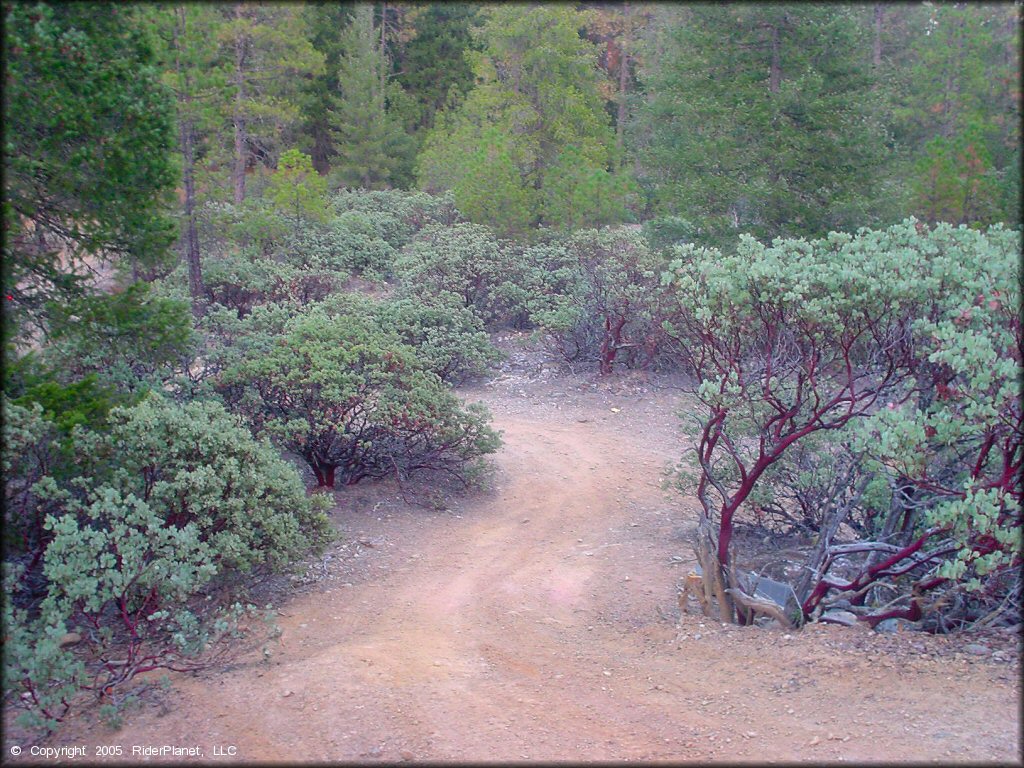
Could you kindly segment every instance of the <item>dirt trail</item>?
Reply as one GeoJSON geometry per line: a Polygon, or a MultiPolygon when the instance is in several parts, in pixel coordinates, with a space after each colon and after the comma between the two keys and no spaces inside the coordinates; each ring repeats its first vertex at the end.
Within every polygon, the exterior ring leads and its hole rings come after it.
{"type": "Polygon", "coordinates": [[[822,626],[789,635],[781,629],[722,627],[691,613],[680,617],[674,591],[685,566],[671,563],[673,555],[691,559],[688,543],[693,501],[669,496],[659,488],[664,467],[678,452],[677,396],[667,391],[612,395],[581,383],[572,397],[551,388],[523,393],[500,385],[474,394],[488,401],[505,436],[492,489],[438,513],[404,507],[372,487],[340,493],[335,518],[347,536],[344,554],[329,562],[329,575],[281,608],[282,644],[268,663],[255,659],[229,671],[180,680],[163,702],[129,714],[124,729],[112,733],[84,718],[68,723],[52,744],[121,744],[129,758],[132,745],[199,745],[210,759],[215,747],[235,753],[217,761],[379,761],[664,760],[793,761],[1020,760],[1017,664],[955,653],[944,638],[876,633],[822,626]]]}

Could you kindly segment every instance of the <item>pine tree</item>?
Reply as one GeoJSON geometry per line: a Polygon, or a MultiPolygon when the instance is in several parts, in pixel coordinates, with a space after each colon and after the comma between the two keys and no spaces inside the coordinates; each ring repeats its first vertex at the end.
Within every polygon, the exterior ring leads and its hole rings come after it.
{"type": "Polygon", "coordinates": [[[479,49],[479,43],[471,34],[471,29],[479,14],[478,6],[467,3],[431,3],[423,8],[415,20],[415,33],[405,45],[399,63],[400,71],[394,76],[418,106],[415,124],[416,130],[428,130],[433,126],[435,114],[449,103],[450,98],[463,99],[473,85],[473,71],[465,52],[479,49]]]}
{"type": "MultiPolygon", "coordinates": [[[[541,206],[552,199],[547,189],[553,179],[561,192],[582,200],[573,185],[594,175],[608,174],[613,164],[614,137],[601,93],[602,74],[597,65],[597,47],[578,33],[590,16],[562,5],[507,5],[488,7],[481,33],[485,51],[472,57],[477,84],[453,114],[441,119],[427,138],[419,163],[419,183],[428,190],[452,189],[461,208],[494,211],[495,219],[477,219],[507,234],[522,231],[524,222],[562,225],[561,212],[541,206]],[[502,185],[508,186],[507,168],[513,169],[515,180],[507,205],[495,197],[496,188],[482,184],[493,156],[502,158],[502,185]],[[565,161],[570,154],[581,173],[565,173],[565,161]],[[526,217],[522,216],[524,202],[531,206],[526,217]],[[478,194],[486,195],[486,200],[477,201],[478,194]]],[[[575,210],[576,222],[586,224],[604,215],[605,201],[596,210],[575,210]]]]}
{"type": "Polygon", "coordinates": [[[339,185],[352,188],[379,189],[392,186],[410,160],[411,143],[402,126],[388,110],[388,92],[400,87],[387,83],[388,64],[373,23],[373,8],[368,4],[356,5],[351,22],[342,37],[342,52],[338,65],[338,84],[340,92],[334,100],[329,119],[337,157],[332,176],[339,185]]]}
{"type": "Polygon", "coordinates": [[[911,179],[913,214],[931,222],[980,223],[1019,222],[1020,136],[1019,6],[1014,5],[996,6],[959,3],[930,5],[916,10],[903,42],[910,56],[906,65],[894,73],[898,94],[893,116],[895,136],[910,149],[903,172],[911,179]]]}
{"type": "Polygon", "coordinates": [[[220,16],[212,6],[182,3],[174,6],[143,6],[151,14],[150,23],[162,45],[159,50],[164,82],[175,95],[178,143],[181,160],[183,191],[184,235],[181,242],[188,271],[192,311],[197,318],[204,314],[205,294],[202,275],[201,253],[197,227],[197,201],[196,179],[201,157],[207,154],[211,137],[217,128],[218,120],[217,99],[222,95],[225,83],[216,65],[217,50],[216,37],[220,16]]]}
{"type": "Polygon", "coordinates": [[[868,62],[863,55],[865,31],[849,9],[837,6],[728,6],[690,6],[683,21],[668,31],[664,56],[651,60],[644,75],[649,99],[642,121],[651,138],[644,159],[646,181],[656,190],[656,205],[662,213],[678,213],[694,221],[704,239],[714,241],[747,231],[761,238],[824,233],[830,229],[855,229],[885,215],[884,190],[878,184],[886,153],[885,135],[867,108],[872,83],[868,62]]]}
{"type": "Polygon", "coordinates": [[[302,77],[323,72],[323,55],[309,43],[305,18],[298,7],[286,4],[255,4],[239,2],[218,8],[225,18],[219,29],[223,58],[221,67],[230,89],[230,99],[221,104],[232,131],[232,160],[231,183],[235,204],[243,203],[246,192],[246,170],[252,162],[260,161],[271,167],[278,147],[279,138],[287,126],[298,122],[302,77]]]}
{"type": "Polygon", "coordinates": [[[173,222],[168,215],[174,171],[170,158],[173,136],[170,93],[160,85],[151,39],[140,22],[139,8],[131,5],[17,3],[4,5],[4,41],[5,81],[3,111],[4,134],[4,312],[9,333],[29,317],[38,322],[45,314],[46,300],[64,301],[81,292],[84,259],[111,261],[140,275],[163,263],[173,236],[173,222]]]}

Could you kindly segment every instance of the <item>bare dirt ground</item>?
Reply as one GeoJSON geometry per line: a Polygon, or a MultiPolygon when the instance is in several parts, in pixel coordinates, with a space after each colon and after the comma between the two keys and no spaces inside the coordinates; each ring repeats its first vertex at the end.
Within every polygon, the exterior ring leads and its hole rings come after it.
{"type": "Polygon", "coordinates": [[[778,627],[726,627],[678,609],[676,587],[689,568],[695,501],[662,489],[663,470],[681,454],[684,396],[659,380],[562,375],[538,366],[529,371],[510,369],[493,381],[462,392],[489,405],[505,438],[490,489],[447,501],[445,510],[406,505],[392,484],[368,485],[338,492],[333,518],[344,536],[310,582],[280,606],[281,642],[267,662],[255,653],[229,670],[175,679],[173,690],[128,713],[122,730],[112,731],[87,712],[70,720],[46,745],[79,745],[119,745],[132,763],[132,746],[200,746],[207,760],[249,762],[553,761],[904,762],[1019,762],[1021,758],[1017,636],[1007,633],[957,640],[909,632],[890,635],[820,624],[790,634],[778,627]],[[969,642],[985,644],[982,656],[963,650],[969,642]]]}

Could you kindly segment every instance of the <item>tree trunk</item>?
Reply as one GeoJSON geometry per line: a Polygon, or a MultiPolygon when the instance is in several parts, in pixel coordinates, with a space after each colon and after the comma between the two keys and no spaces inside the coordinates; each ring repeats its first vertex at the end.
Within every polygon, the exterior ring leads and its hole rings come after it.
{"type": "MultiPolygon", "coordinates": [[[[955,61],[947,61],[944,101],[943,106],[943,122],[941,128],[941,135],[945,138],[951,138],[955,131],[957,113],[959,109],[960,72],[963,64],[963,56],[965,29],[965,20],[961,14],[957,27],[955,46],[957,55],[955,61]]],[[[963,4],[957,3],[956,8],[962,11],[963,4]]]]}
{"type": "Polygon", "coordinates": [[[618,109],[616,123],[616,152],[620,168],[623,163],[624,126],[626,121],[627,113],[628,66],[630,25],[629,16],[630,6],[627,1],[623,5],[623,30],[620,44],[618,109]]]}
{"type": "Polygon", "coordinates": [[[600,347],[599,358],[599,371],[601,375],[608,375],[612,372],[614,361],[621,343],[622,329],[626,323],[625,318],[618,318],[613,325],[610,318],[605,319],[605,336],[600,347]]]}
{"type": "Polygon", "coordinates": [[[776,24],[771,27],[771,57],[769,79],[769,92],[773,94],[778,93],[781,83],[780,42],[779,28],[776,24]]]}
{"type": "MultiPolygon", "coordinates": [[[[234,192],[234,202],[237,206],[244,202],[246,181],[245,174],[248,159],[246,125],[244,114],[244,104],[246,96],[244,70],[246,64],[248,41],[246,34],[239,34],[235,40],[235,71],[233,77],[236,89],[235,100],[235,112],[233,118],[235,155],[232,176],[234,192]]],[[[235,17],[240,20],[243,16],[243,5],[239,2],[235,7],[235,17]]]]}
{"type": "Polygon", "coordinates": [[[175,66],[178,76],[180,90],[179,99],[183,106],[180,119],[180,138],[183,161],[183,179],[185,195],[184,203],[186,224],[185,253],[188,268],[192,313],[198,319],[204,315],[205,293],[202,277],[200,256],[194,211],[195,197],[194,171],[195,155],[195,127],[192,112],[192,84],[187,70],[182,70],[182,47],[187,37],[187,22],[186,9],[179,5],[176,9],[177,23],[175,30],[175,66]]]}
{"type": "Polygon", "coordinates": [[[203,282],[200,251],[197,232],[195,213],[194,152],[194,127],[191,119],[182,121],[181,132],[183,163],[183,179],[185,191],[185,199],[184,203],[186,224],[186,261],[188,268],[189,285],[193,314],[197,319],[203,317],[205,310],[205,291],[203,282]]]}
{"type": "Polygon", "coordinates": [[[336,467],[332,465],[327,465],[314,456],[307,454],[305,457],[317,481],[317,487],[335,488],[336,467]]]}
{"type": "Polygon", "coordinates": [[[880,3],[876,3],[874,7],[873,17],[874,21],[874,34],[872,63],[876,69],[880,67],[882,62],[882,36],[884,9],[880,3]]]}
{"type": "Polygon", "coordinates": [[[385,96],[386,84],[386,26],[387,2],[382,2],[381,15],[380,46],[379,64],[380,68],[379,79],[379,85],[380,91],[379,95],[380,103],[380,108],[383,109],[385,96]]]}

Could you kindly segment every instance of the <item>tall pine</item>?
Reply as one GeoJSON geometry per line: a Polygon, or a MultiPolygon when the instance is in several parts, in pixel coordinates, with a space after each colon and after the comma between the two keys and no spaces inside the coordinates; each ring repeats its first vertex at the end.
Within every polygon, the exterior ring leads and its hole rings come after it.
{"type": "Polygon", "coordinates": [[[628,180],[615,171],[614,136],[602,93],[603,73],[598,69],[597,46],[579,35],[591,16],[566,5],[505,5],[486,7],[480,35],[484,51],[472,57],[477,84],[455,111],[442,117],[428,136],[419,160],[419,184],[429,190],[452,189],[461,211],[491,211],[496,218],[476,219],[507,234],[521,233],[529,224],[577,226],[611,223],[626,216],[625,204],[629,190],[628,180]],[[496,184],[485,183],[493,166],[496,184]]]}
{"type": "Polygon", "coordinates": [[[697,240],[726,243],[743,231],[764,238],[821,234],[831,229],[849,230],[875,223],[886,216],[885,189],[878,183],[888,155],[884,132],[868,108],[873,84],[866,31],[851,9],[840,6],[792,5],[689,6],[678,23],[665,32],[663,56],[652,57],[644,75],[648,98],[640,130],[649,136],[644,155],[644,179],[653,190],[657,211],[689,219],[697,240]]]}
{"type": "Polygon", "coordinates": [[[329,122],[336,158],[333,164],[332,180],[338,185],[351,188],[379,189],[399,185],[410,168],[412,144],[402,125],[389,110],[389,90],[400,89],[397,83],[391,84],[388,75],[389,65],[378,29],[374,24],[373,5],[360,4],[355,7],[351,21],[341,37],[342,53],[339,57],[337,75],[338,91],[329,114],[329,122]]]}

